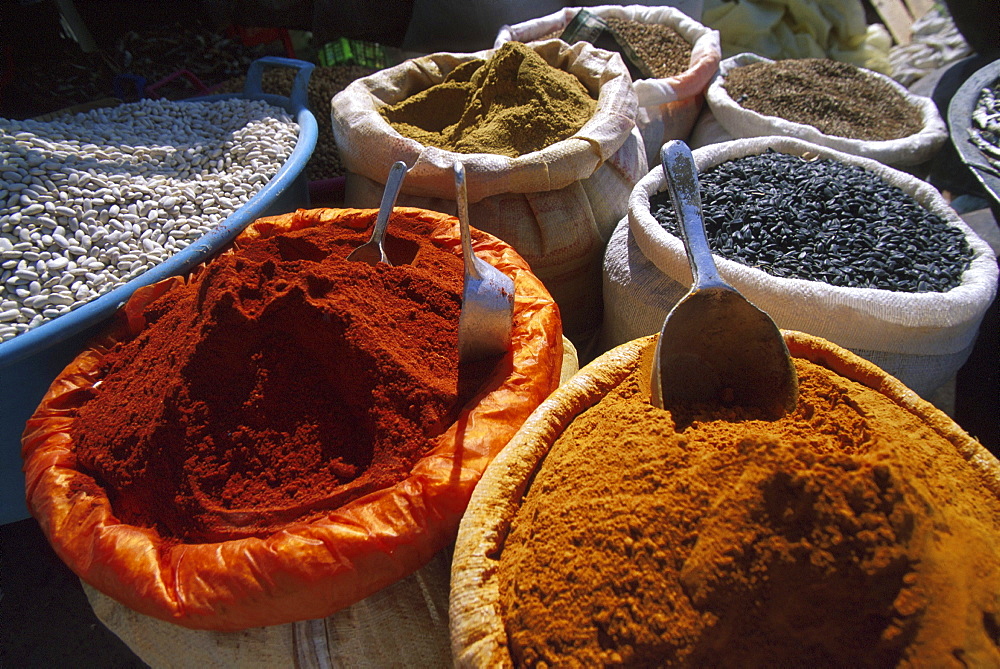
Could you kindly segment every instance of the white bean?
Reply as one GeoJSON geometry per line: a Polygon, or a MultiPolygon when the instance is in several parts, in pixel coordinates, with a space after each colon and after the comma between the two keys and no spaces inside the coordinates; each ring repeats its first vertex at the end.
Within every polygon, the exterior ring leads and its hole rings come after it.
{"type": "Polygon", "coordinates": [[[145,101],[102,109],[51,122],[0,120],[0,266],[3,272],[0,287],[0,343],[83,304],[151,268],[205,233],[249,199],[276,173],[291,152],[297,138],[297,125],[281,110],[261,102],[233,99],[214,102],[145,101]]]}

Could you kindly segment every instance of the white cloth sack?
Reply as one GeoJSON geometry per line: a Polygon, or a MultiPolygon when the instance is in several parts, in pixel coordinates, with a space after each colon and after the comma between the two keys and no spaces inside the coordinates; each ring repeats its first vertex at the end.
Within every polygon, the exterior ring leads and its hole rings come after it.
{"type": "MultiPolygon", "coordinates": [[[[780,328],[797,330],[825,338],[873,362],[925,398],[954,376],[971,352],[981,320],[996,294],[998,271],[996,259],[990,247],[969,228],[932,186],[910,175],[879,163],[792,138],[766,137],[720,143],[692,151],[700,172],[726,161],[763,152],[768,149],[801,156],[807,152],[865,168],[910,195],[922,205],[964,233],[973,253],[971,265],[963,275],[960,285],[946,292],[908,293],[866,288],[837,287],[821,282],[777,277],[716,255],[715,261],[722,277],[773,318],[780,328]]],[[[656,167],[639,182],[630,197],[628,212],[609,241],[605,259],[605,318],[601,344],[604,349],[659,331],[669,310],[687,293],[692,281],[683,241],[664,230],[648,210],[651,196],[665,189],[661,168],[656,167]]]]}
{"type": "Polygon", "coordinates": [[[741,106],[732,99],[724,87],[726,77],[735,68],[760,62],[769,63],[775,61],[750,53],[744,53],[723,60],[706,93],[707,107],[712,119],[698,120],[699,127],[692,134],[692,148],[698,148],[710,143],[734,139],[768,136],[780,136],[797,138],[846,153],[872,159],[891,166],[900,168],[924,163],[935,155],[948,138],[948,130],[933,100],[912,93],[888,76],[869,70],[870,75],[885,81],[921,112],[922,126],[918,132],[899,139],[875,141],[841,137],[825,134],[813,126],[795,122],[773,116],[766,116],[741,106]]]}
{"type": "MultiPolygon", "coordinates": [[[[448,609],[452,553],[450,547],[439,552],[421,569],[360,601],[325,618],[230,632],[194,630],[138,613],[82,581],[83,590],[97,618],[144,662],[153,668],[241,669],[295,667],[302,669],[409,667],[451,667],[448,609]]],[[[577,351],[571,342],[563,337],[564,350],[559,385],[569,381],[580,368],[577,351]]]]}
{"type": "Polygon", "coordinates": [[[117,636],[144,662],[154,669],[218,668],[271,669],[276,667],[325,668],[368,668],[418,666],[451,666],[448,609],[451,553],[447,550],[438,554],[420,570],[359,602],[325,618],[231,632],[195,630],[140,614],[83,582],[84,591],[97,618],[117,636]]]}
{"type": "Polygon", "coordinates": [[[568,46],[557,39],[530,45],[548,63],[576,75],[598,102],[593,117],[574,135],[538,151],[512,158],[496,154],[458,153],[424,145],[395,131],[378,112],[379,108],[407,98],[440,82],[460,63],[492,56],[494,49],[467,54],[439,53],[416,58],[355,81],[332,99],[332,126],[346,171],[345,204],[350,207],[378,207],[390,167],[398,159],[410,166],[396,205],[413,206],[455,214],[454,162],[460,160],[465,164],[471,225],[501,238],[522,255],[553,296],[561,310],[565,333],[579,348],[599,331],[601,320],[601,274],[605,244],[623,214],[631,188],[648,171],[642,140],[635,128],[636,98],[622,57],[584,43],[568,46]]]}
{"type": "Polygon", "coordinates": [[[639,79],[632,82],[638,101],[637,123],[645,144],[648,165],[657,164],[659,148],[668,140],[687,138],[703,106],[705,91],[718,69],[721,58],[719,32],[703,25],[677,8],[666,6],[650,7],[639,5],[601,5],[590,7],[568,7],[548,15],[511,26],[504,26],[497,35],[495,46],[511,41],[529,42],[563,31],[581,9],[603,18],[618,18],[648,24],[666,25],[677,31],[693,47],[689,68],[682,73],[668,78],[639,79]]]}

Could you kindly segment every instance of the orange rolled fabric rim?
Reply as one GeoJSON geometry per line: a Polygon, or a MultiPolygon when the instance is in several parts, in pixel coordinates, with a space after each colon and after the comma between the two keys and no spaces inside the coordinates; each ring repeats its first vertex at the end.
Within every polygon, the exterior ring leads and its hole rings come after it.
{"type": "MultiPolygon", "coordinates": [[[[475,253],[515,280],[512,369],[501,384],[465,407],[458,418],[415,465],[407,478],[392,486],[359,498],[314,520],[292,523],[269,536],[190,545],[160,536],[155,530],[125,524],[116,519],[107,496],[91,477],[78,471],[72,434],[73,410],[87,400],[87,389],[98,381],[102,357],[114,343],[137,334],[143,328],[142,308],[161,295],[188,280],[177,276],[138,290],[119,313],[110,334],[94,342],[58,375],[27,424],[21,440],[29,509],[58,555],[83,581],[138,612],[194,629],[229,631],[325,617],[364,598],[419,569],[453,539],[471,494],[484,469],[530,414],[558,385],[563,352],[561,321],[557,305],[523,259],[510,246],[489,234],[473,231],[475,253]]],[[[377,211],[352,209],[311,209],[257,220],[235,240],[234,248],[249,240],[318,225],[346,225],[360,230],[369,227],[377,211]]],[[[397,207],[394,215],[416,217],[433,224],[432,240],[460,256],[457,218],[416,208],[397,207]]]]}

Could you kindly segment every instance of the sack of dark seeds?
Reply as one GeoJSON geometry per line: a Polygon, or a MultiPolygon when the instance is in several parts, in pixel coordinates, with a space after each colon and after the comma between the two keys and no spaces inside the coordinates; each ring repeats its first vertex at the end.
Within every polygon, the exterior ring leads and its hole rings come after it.
{"type": "Polygon", "coordinates": [[[675,7],[602,5],[590,7],[569,7],[545,16],[502,28],[497,35],[495,46],[511,41],[525,42],[556,38],[573,39],[582,37],[586,31],[572,31],[575,37],[564,35],[582,10],[602,22],[604,31],[612,32],[617,42],[631,50],[630,56],[648,76],[633,74],[633,87],[638,99],[637,125],[644,140],[649,164],[657,164],[659,147],[666,141],[688,137],[704,105],[704,94],[721,61],[720,33],[703,25],[675,7]]]}
{"type": "MultiPolygon", "coordinates": [[[[932,186],[908,174],[879,163],[792,138],[764,137],[719,143],[694,150],[707,235],[721,276],[774,319],[779,327],[821,336],[875,363],[925,398],[954,376],[971,352],[982,317],[996,295],[998,271],[995,254],[958,216],[932,186]]],[[[612,235],[605,254],[603,348],[609,349],[624,342],[659,331],[669,310],[687,293],[691,284],[689,265],[660,167],[654,168],[636,185],[629,199],[628,213],[612,235]]]]}
{"type": "Polygon", "coordinates": [[[723,60],[706,93],[707,107],[692,132],[690,145],[696,148],[710,143],[751,137],[778,136],[793,137],[897,167],[917,165],[931,159],[948,138],[947,128],[933,100],[913,94],[888,76],[850,64],[824,58],[772,60],[751,53],[745,53],[723,60]]]}

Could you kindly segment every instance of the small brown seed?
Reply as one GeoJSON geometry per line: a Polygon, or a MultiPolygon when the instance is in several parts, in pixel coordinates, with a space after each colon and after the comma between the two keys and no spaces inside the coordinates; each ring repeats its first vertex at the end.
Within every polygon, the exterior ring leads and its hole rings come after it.
{"type": "Polygon", "coordinates": [[[625,19],[608,17],[604,19],[611,29],[632,48],[638,57],[643,60],[657,78],[664,78],[678,75],[686,71],[690,66],[692,47],[673,27],[664,24],[648,23],[625,19]]]}

